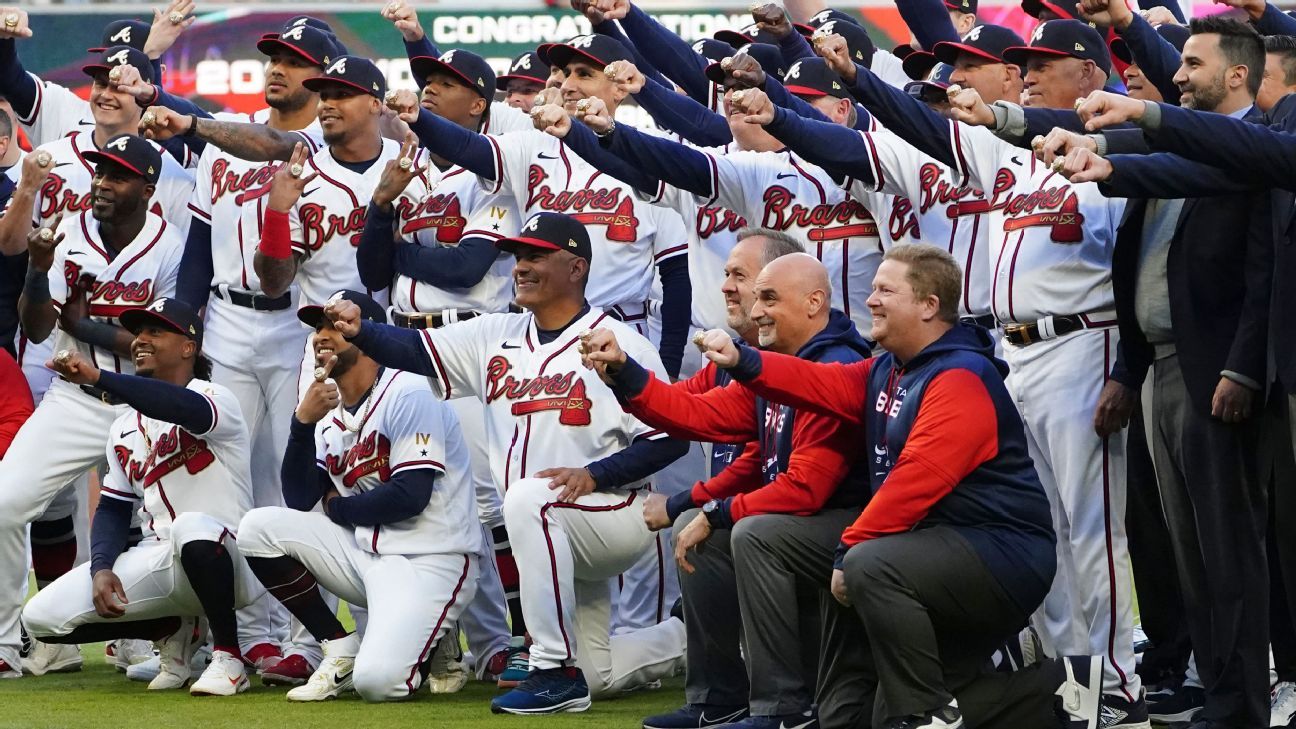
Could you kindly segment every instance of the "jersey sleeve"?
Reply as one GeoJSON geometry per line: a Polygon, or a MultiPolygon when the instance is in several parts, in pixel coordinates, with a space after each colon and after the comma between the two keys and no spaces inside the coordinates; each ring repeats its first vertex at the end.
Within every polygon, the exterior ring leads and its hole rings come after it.
{"type": "MultiPolygon", "coordinates": [[[[481,397],[484,391],[484,375],[487,364],[488,352],[504,343],[497,328],[498,320],[507,320],[508,315],[487,315],[450,325],[421,331],[423,343],[435,373],[434,386],[444,400],[462,397],[481,397]]],[[[512,345],[526,346],[519,340],[512,345]]]]}
{"type": "MultiPolygon", "coordinates": [[[[868,171],[873,179],[870,191],[904,196],[916,199],[920,197],[923,176],[944,167],[929,168],[928,163],[940,165],[929,156],[924,154],[893,133],[884,132],[859,132],[868,150],[868,171]]],[[[848,191],[857,180],[849,176],[844,186],[848,191]]]]}
{"type": "MultiPolygon", "coordinates": [[[[391,403],[383,421],[380,436],[385,436],[390,442],[389,464],[392,477],[407,470],[430,469],[444,473],[446,460],[445,451],[447,406],[438,402],[431,390],[421,387],[407,386],[399,393],[400,397],[391,403]]],[[[414,380],[418,375],[403,373],[395,376],[414,380]]]]}
{"type": "Polygon", "coordinates": [[[653,240],[654,263],[659,264],[666,260],[687,254],[689,234],[681,215],[674,210],[666,207],[654,205],[651,209],[657,220],[657,225],[653,240]]]}
{"type": "Polygon", "coordinates": [[[321,130],[317,127],[306,128],[308,129],[297,130],[292,133],[299,136],[309,151],[313,154],[317,152],[326,146],[321,130]]]}
{"type": "Polygon", "coordinates": [[[142,501],[143,495],[129,480],[126,471],[132,452],[129,445],[116,435],[123,432],[134,431],[137,427],[134,410],[130,410],[115,421],[111,429],[106,453],[107,467],[102,476],[100,488],[101,496],[131,502],[142,501]]]}
{"type": "Polygon", "coordinates": [[[247,437],[247,427],[238,399],[229,389],[213,383],[196,380],[190,382],[189,388],[199,393],[207,401],[212,413],[212,428],[206,432],[193,434],[214,442],[229,443],[247,437]]]}
{"type": "Polygon", "coordinates": [[[870,69],[876,76],[889,85],[902,89],[912,81],[903,69],[902,60],[891,52],[879,48],[874,51],[870,69]]]}
{"type": "Polygon", "coordinates": [[[208,145],[199,159],[194,178],[195,182],[188,204],[188,210],[193,216],[210,225],[211,221],[212,197],[212,173],[215,156],[215,145],[208,145]]]}
{"type": "MultiPolygon", "coordinates": [[[[193,200],[195,189],[195,177],[167,154],[163,154],[163,172],[155,193],[155,198],[160,206],[162,215],[175,229],[182,239],[187,237],[191,219],[190,204],[193,200]]],[[[210,223],[210,215],[205,220],[210,223]]]]}
{"type": "Polygon", "coordinates": [[[761,199],[765,190],[775,185],[780,175],[795,176],[796,172],[788,166],[767,164],[763,153],[745,152],[723,154],[705,153],[710,162],[712,177],[711,185],[712,195],[710,199],[697,201],[704,206],[717,205],[731,210],[753,221],[761,217],[749,213],[757,213],[764,208],[761,199]]]}
{"type": "Polygon", "coordinates": [[[482,188],[490,193],[504,192],[512,195],[515,199],[524,200],[528,177],[530,163],[537,153],[547,154],[557,160],[559,153],[560,142],[552,137],[535,131],[516,131],[505,134],[484,136],[492,147],[494,179],[479,178],[482,188]]]}
{"type": "Polygon", "coordinates": [[[175,297],[181,261],[183,256],[185,238],[178,233],[173,226],[168,225],[168,232],[172,234],[159,266],[157,275],[154,281],[153,300],[175,297]]]}
{"type": "Polygon", "coordinates": [[[44,81],[32,74],[37,86],[37,94],[35,103],[28,117],[18,117],[18,121],[25,131],[32,146],[38,147],[66,136],[73,131],[78,123],[91,117],[89,103],[67,88],[51,82],[44,81]]]}
{"type": "Polygon", "coordinates": [[[70,290],[69,279],[75,281],[80,276],[80,269],[75,264],[70,262],[66,255],[67,245],[59,245],[55,250],[51,266],[48,273],[50,297],[53,303],[60,308],[66,301],[70,290]]]}
{"type": "Polygon", "coordinates": [[[529,115],[500,101],[496,101],[491,103],[490,112],[489,133],[494,134],[502,134],[516,131],[529,130],[533,128],[529,115]]]}
{"type": "Polygon", "coordinates": [[[950,137],[951,151],[959,186],[978,189],[987,194],[991,192],[1004,155],[1013,150],[1029,155],[1029,150],[1020,150],[999,139],[989,130],[983,127],[966,125],[950,119],[950,137]]]}

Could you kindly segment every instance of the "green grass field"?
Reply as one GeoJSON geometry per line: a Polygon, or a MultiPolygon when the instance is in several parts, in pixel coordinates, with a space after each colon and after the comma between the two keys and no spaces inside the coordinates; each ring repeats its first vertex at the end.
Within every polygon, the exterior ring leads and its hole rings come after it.
{"type": "Polygon", "coordinates": [[[682,701],[682,678],[671,679],[659,690],[635,693],[613,701],[596,701],[588,712],[545,717],[517,717],[490,714],[489,700],[498,693],[494,686],[474,681],[458,694],[433,696],[423,690],[411,701],[393,704],[366,704],[353,694],[320,704],[291,704],[282,697],[287,689],[263,687],[257,678],[248,692],[234,697],[192,697],[185,691],[148,692],[143,683],[131,682],[105,663],[102,644],[84,646],[85,666],[80,672],[0,681],[0,729],[251,729],[255,728],[308,729],[331,726],[340,729],[394,729],[489,728],[525,725],[534,729],[627,729],[639,726],[644,717],[677,707],[682,701]]]}

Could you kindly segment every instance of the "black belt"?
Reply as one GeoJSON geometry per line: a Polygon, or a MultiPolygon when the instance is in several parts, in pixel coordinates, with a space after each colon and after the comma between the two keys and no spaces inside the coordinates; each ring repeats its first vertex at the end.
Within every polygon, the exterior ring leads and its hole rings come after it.
{"type": "MultiPolygon", "coordinates": [[[[417,329],[439,328],[453,322],[448,322],[442,312],[420,313],[392,312],[392,319],[395,326],[404,328],[417,329]]],[[[457,315],[457,321],[464,321],[478,317],[482,313],[473,311],[460,311],[457,315]]]]}
{"type": "Polygon", "coordinates": [[[1010,324],[1004,326],[1005,339],[1010,343],[1019,346],[1024,346],[1059,337],[1088,328],[1089,325],[1082,315],[1055,315],[1051,317],[1053,331],[1051,336],[1044,336],[1039,322],[1024,324],[1010,324]]]}
{"type": "Polygon", "coordinates": [[[95,386],[85,385],[81,385],[80,388],[84,393],[101,402],[108,405],[117,405],[124,404],[125,401],[103,389],[95,386]]]}
{"type": "Polygon", "coordinates": [[[960,317],[960,321],[965,324],[975,325],[992,330],[997,327],[997,320],[993,314],[985,314],[981,315],[972,315],[960,317]]]}
{"type": "Polygon", "coordinates": [[[283,294],[278,297],[271,297],[232,290],[221,291],[220,287],[212,287],[211,291],[219,297],[227,300],[234,305],[259,311],[279,311],[288,309],[291,305],[291,295],[287,293],[283,294]]]}

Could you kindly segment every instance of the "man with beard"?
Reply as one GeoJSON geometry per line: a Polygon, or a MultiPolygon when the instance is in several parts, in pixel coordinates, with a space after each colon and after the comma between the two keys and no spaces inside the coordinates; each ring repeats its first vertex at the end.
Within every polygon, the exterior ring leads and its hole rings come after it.
{"type": "MultiPolygon", "coordinates": [[[[120,135],[106,141],[102,150],[85,151],[84,159],[95,166],[91,209],[70,220],[62,234],[43,226],[28,234],[29,269],[19,307],[23,327],[33,341],[43,341],[54,333],[56,348],[82,352],[99,368],[129,374],[134,370],[130,349],[133,337],[116,322],[124,312],[148,306],[154,299],[173,295],[184,240],[171,224],[148,209],[162,169],[163,156],[153,144],[133,135],[120,135]]],[[[103,465],[110,424],[126,409],[120,397],[95,386],[78,386],[60,378],[53,382],[36,411],[19,432],[11,448],[27,454],[58,454],[49,458],[6,458],[0,465],[0,539],[0,674],[21,675],[18,663],[20,597],[28,591],[24,527],[42,514],[71,481],[91,468],[103,465]]]]}

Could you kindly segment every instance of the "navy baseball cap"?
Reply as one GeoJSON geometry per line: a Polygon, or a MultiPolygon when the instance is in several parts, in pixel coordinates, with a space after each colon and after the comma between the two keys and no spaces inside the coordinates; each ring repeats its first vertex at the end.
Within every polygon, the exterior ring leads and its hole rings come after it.
{"type": "Polygon", "coordinates": [[[288,20],[283,27],[283,33],[296,27],[305,26],[314,28],[323,32],[330,38],[334,46],[332,54],[334,57],[348,54],[347,48],[337,37],[336,33],[328,23],[312,16],[304,15],[298,15],[288,20]]]}
{"type": "Polygon", "coordinates": [[[709,38],[705,38],[697,41],[693,44],[692,49],[712,63],[716,63],[727,57],[734,55],[736,51],[732,46],[724,42],[709,38]]]}
{"type": "Polygon", "coordinates": [[[902,63],[902,69],[909,78],[918,81],[926,79],[933,68],[939,64],[937,57],[932,53],[922,50],[918,50],[905,57],[902,63]]]}
{"type": "Polygon", "coordinates": [[[1092,61],[1106,73],[1110,72],[1111,58],[1106,44],[1102,36],[1095,28],[1081,21],[1072,19],[1059,19],[1041,23],[1036,29],[1028,46],[1016,46],[1005,49],[1002,56],[1005,61],[1025,68],[1028,57],[1032,55],[1043,55],[1055,57],[1070,57],[1092,61]]]}
{"type": "Polygon", "coordinates": [[[954,67],[939,62],[932,70],[929,77],[925,79],[913,81],[905,85],[904,89],[907,94],[912,97],[928,103],[949,100],[946,92],[950,85],[950,79],[954,67]]]}
{"type": "Polygon", "coordinates": [[[977,13],[978,0],[944,0],[945,7],[950,10],[973,14],[977,13]]]}
{"type": "Polygon", "coordinates": [[[280,33],[263,35],[256,45],[257,49],[267,57],[283,50],[287,50],[321,68],[327,67],[335,53],[335,42],[326,32],[304,24],[287,29],[280,33]]]}
{"type": "Polygon", "coordinates": [[[965,53],[993,63],[1005,63],[1004,52],[1009,48],[1025,46],[1025,42],[1017,33],[1003,26],[991,24],[982,24],[971,29],[960,42],[938,42],[932,47],[932,52],[941,63],[952,65],[957,62],[960,53],[965,53]]]}
{"type": "Polygon", "coordinates": [[[318,92],[332,83],[348,86],[382,100],[386,93],[386,82],[383,75],[372,61],[356,56],[342,56],[335,59],[324,71],[322,75],[305,79],[302,83],[305,88],[318,92]]]}
{"type": "Polygon", "coordinates": [[[510,80],[520,80],[538,83],[542,85],[546,84],[548,79],[547,65],[536,51],[527,51],[516,57],[511,64],[507,74],[496,76],[496,84],[497,90],[505,90],[510,80]]]}
{"type": "Polygon", "coordinates": [[[1069,7],[1065,4],[1060,4],[1051,0],[1021,0],[1021,9],[1027,14],[1038,19],[1044,11],[1050,12],[1059,19],[1076,19],[1076,14],[1073,4],[1069,7]]]}
{"type": "Polygon", "coordinates": [[[82,67],[83,73],[92,77],[101,72],[107,72],[116,67],[129,65],[137,69],[142,80],[149,83],[153,82],[153,67],[151,62],[143,52],[129,46],[122,45],[111,47],[100,52],[98,60],[82,67]]]}
{"type": "Polygon", "coordinates": [[[417,82],[425,83],[428,76],[437,72],[447,73],[474,90],[487,101],[493,100],[496,87],[496,79],[493,69],[483,58],[469,51],[458,49],[452,49],[444,53],[438,58],[427,56],[419,56],[410,59],[411,69],[417,82]]]}
{"type": "MultiPolygon", "coordinates": [[[[388,323],[385,309],[366,294],[355,290],[339,290],[330,296],[326,304],[341,300],[349,301],[359,306],[361,319],[382,324],[388,323]]],[[[324,305],[306,305],[298,309],[297,314],[299,320],[314,329],[319,329],[327,320],[324,314],[324,305]]]]}
{"type": "MultiPolygon", "coordinates": [[[[754,58],[765,72],[781,79],[786,70],[787,66],[782,53],[778,47],[763,43],[753,43],[744,46],[732,55],[746,54],[754,58]]],[[[720,63],[716,62],[708,65],[704,70],[705,77],[714,83],[723,85],[726,73],[720,63]]]]}
{"type": "Polygon", "coordinates": [[[121,45],[130,46],[142,51],[146,42],[151,29],[150,25],[141,21],[133,20],[118,20],[110,23],[104,28],[100,46],[87,49],[88,53],[100,53],[110,47],[121,45]]]}
{"type": "Polygon", "coordinates": [[[123,312],[119,318],[121,325],[131,333],[137,335],[145,326],[156,325],[183,335],[195,342],[201,347],[204,332],[202,319],[196,310],[181,300],[172,298],[162,298],[156,300],[146,307],[129,309],[123,312]]]}
{"type": "Polygon", "coordinates": [[[821,11],[812,16],[808,19],[807,24],[813,28],[817,28],[826,23],[834,20],[847,22],[852,24],[859,25],[859,21],[851,15],[839,10],[829,8],[821,11]]]}
{"type": "Polygon", "coordinates": [[[84,152],[82,156],[87,160],[97,165],[107,161],[114,162],[145,178],[148,183],[156,183],[159,179],[162,166],[161,152],[151,142],[132,134],[119,134],[108,140],[101,149],[84,152]]]}
{"type": "Polygon", "coordinates": [[[751,43],[763,43],[777,46],[779,41],[773,34],[760,28],[755,22],[736,30],[721,30],[714,33],[712,38],[727,43],[736,49],[751,43]]]}
{"type": "MultiPolygon", "coordinates": [[[[1192,34],[1188,27],[1171,23],[1167,23],[1156,27],[1157,33],[1165,40],[1175,47],[1178,51],[1182,52],[1187,39],[1192,34]]],[[[1135,61],[1125,40],[1118,36],[1110,41],[1109,45],[1112,55],[1127,64],[1134,64],[1135,61]]]]}
{"type": "Polygon", "coordinates": [[[599,34],[590,34],[576,37],[565,43],[552,44],[543,50],[538,50],[542,57],[547,57],[549,66],[566,67],[572,60],[582,60],[593,63],[600,69],[617,60],[635,61],[633,56],[625,46],[612,37],[599,34]]]}
{"type": "Polygon", "coordinates": [[[530,217],[516,236],[499,240],[494,244],[500,249],[510,253],[516,252],[519,247],[528,246],[542,249],[567,251],[588,261],[592,260],[592,249],[586,227],[573,217],[561,213],[539,212],[530,217]]]}
{"type": "Polygon", "coordinates": [[[803,97],[816,97],[831,96],[839,98],[852,98],[840,76],[828,66],[824,59],[817,57],[799,59],[788,68],[781,81],[788,92],[803,97]]]}
{"type": "Polygon", "coordinates": [[[867,67],[871,65],[875,51],[875,47],[868,33],[862,27],[855,23],[836,20],[829,20],[816,27],[815,36],[833,34],[840,35],[845,41],[852,61],[856,63],[867,67]]]}

